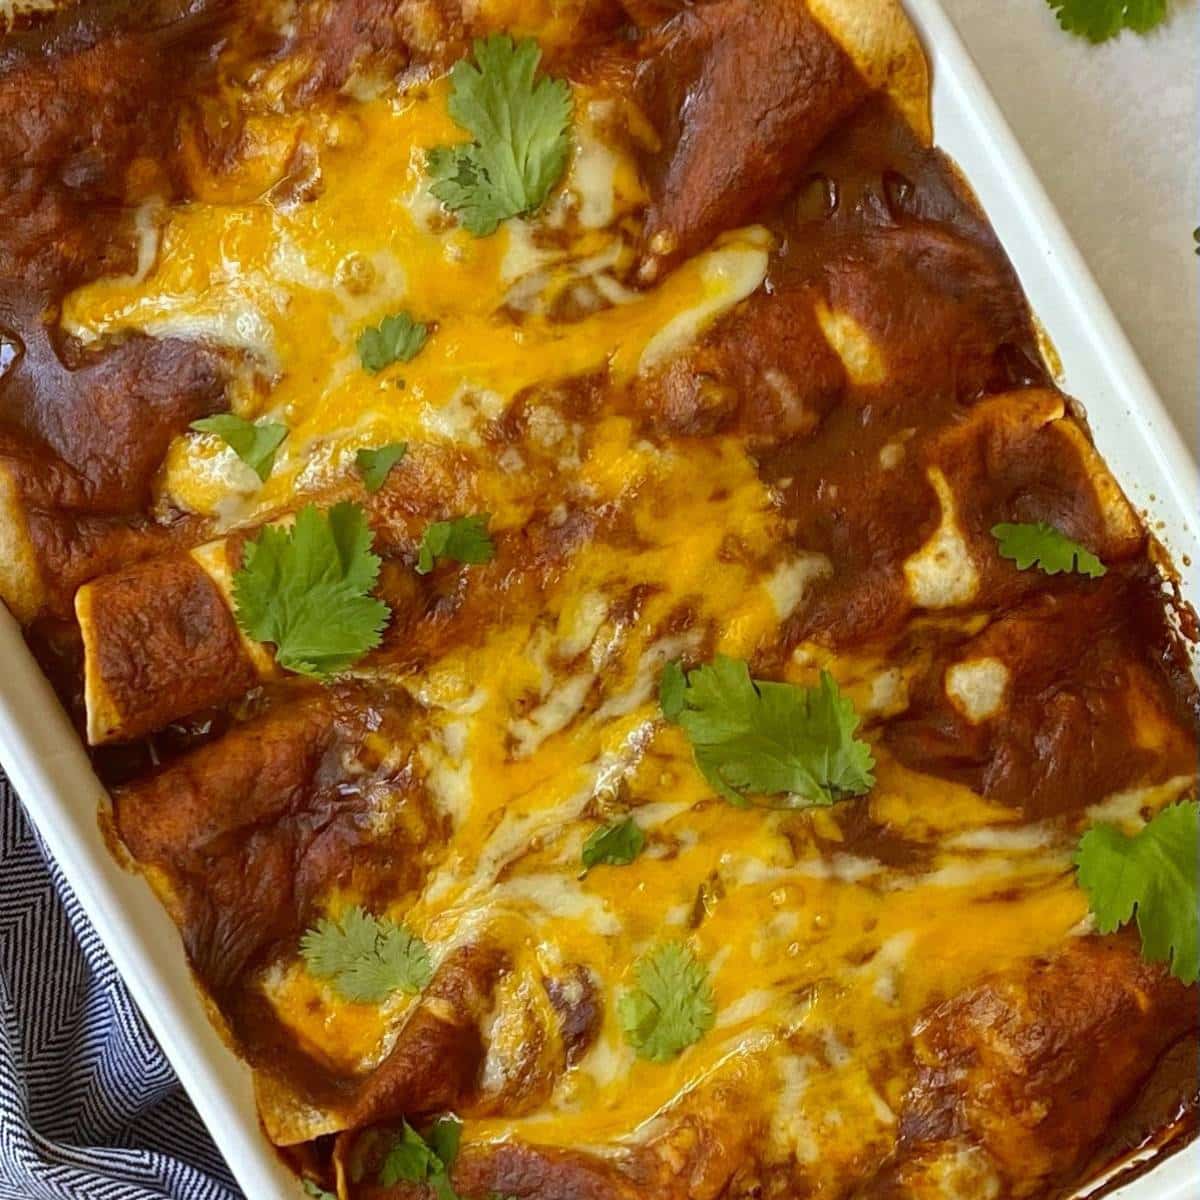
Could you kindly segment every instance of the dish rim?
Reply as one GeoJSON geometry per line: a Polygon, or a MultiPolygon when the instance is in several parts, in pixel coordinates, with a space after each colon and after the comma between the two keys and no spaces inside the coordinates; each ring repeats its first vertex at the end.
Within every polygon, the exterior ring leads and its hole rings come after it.
{"type": "MultiPolygon", "coordinates": [[[[953,160],[989,218],[1062,365],[1059,382],[1066,392],[1083,397],[1097,446],[1154,533],[1171,551],[1184,594],[1200,598],[1200,470],[939,0],[902,0],[931,64],[934,141],[953,160]]],[[[0,607],[0,760],[30,818],[60,867],[242,1190],[257,1200],[296,1200],[301,1184],[274,1153],[258,1122],[250,1069],[220,1037],[182,955],[176,928],[145,882],[119,865],[106,844],[97,815],[108,802],[80,741],[8,612],[0,607]]],[[[1188,1186],[1200,1172],[1200,1139],[1110,1194],[1113,1200],[1189,1200],[1188,1186]]],[[[1103,1185],[1097,1180],[1078,1194],[1083,1197],[1103,1185]]]]}

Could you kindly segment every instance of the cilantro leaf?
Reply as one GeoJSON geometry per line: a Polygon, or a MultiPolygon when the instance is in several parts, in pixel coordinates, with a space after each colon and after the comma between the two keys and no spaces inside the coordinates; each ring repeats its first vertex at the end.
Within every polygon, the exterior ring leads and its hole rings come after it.
{"type": "Polygon", "coordinates": [[[1136,835],[1128,838],[1111,825],[1097,825],[1083,835],[1075,859],[1079,884],[1086,893],[1100,933],[1112,933],[1135,917],[1141,937],[1143,958],[1156,962],[1169,962],[1172,973],[1186,984],[1195,984],[1200,976],[1200,804],[1192,800],[1163,809],[1136,835]]]}
{"type": "Polygon", "coordinates": [[[448,558],[466,564],[483,564],[491,561],[495,553],[495,547],[488,533],[489,513],[484,513],[431,524],[425,529],[419,551],[416,569],[419,574],[427,574],[432,571],[438,559],[448,558]]]}
{"type": "Polygon", "coordinates": [[[436,1170],[441,1170],[442,1164],[421,1136],[405,1121],[400,1132],[389,1149],[380,1168],[379,1182],[386,1187],[394,1186],[400,1182],[426,1182],[436,1170]]]}
{"type": "Polygon", "coordinates": [[[1064,572],[1074,572],[1096,578],[1103,576],[1107,569],[1097,557],[1081,545],[1046,523],[1003,523],[995,525],[990,531],[997,541],[1000,555],[1015,562],[1018,569],[1025,570],[1035,564],[1046,574],[1055,575],[1064,572]]]}
{"type": "Polygon", "coordinates": [[[310,1178],[305,1178],[302,1182],[303,1188],[307,1195],[314,1198],[314,1200],[337,1200],[336,1196],[326,1190],[310,1178]]]}
{"type": "Polygon", "coordinates": [[[359,336],[356,344],[361,364],[369,373],[376,374],[396,362],[409,362],[421,351],[428,337],[428,329],[426,325],[416,322],[406,313],[398,313],[384,318],[378,326],[365,329],[359,336]]]}
{"type": "Polygon", "coordinates": [[[639,1056],[657,1062],[666,1062],[699,1040],[712,1026],[715,1018],[714,1000],[706,969],[683,943],[669,942],[658,946],[637,960],[633,967],[636,986],[618,999],[618,1017],[627,1040],[639,1056]]]}
{"type": "Polygon", "coordinates": [[[610,824],[597,829],[586,840],[582,849],[582,862],[586,871],[599,864],[618,865],[629,865],[640,855],[645,845],[645,834],[631,817],[621,821],[610,824]]]}
{"type": "Polygon", "coordinates": [[[680,661],[667,662],[660,679],[659,694],[660,707],[666,720],[671,723],[677,723],[680,715],[684,709],[687,686],[687,680],[680,661]]]}
{"type": "Polygon", "coordinates": [[[476,236],[489,236],[503,219],[532,212],[540,207],[566,167],[569,148],[568,130],[574,104],[567,81],[543,77],[534,82],[542,51],[532,38],[515,43],[511,37],[496,34],[474,42],[475,65],[463,59],[451,71],[452,92],[448,104],[451,117],[475,139],[472,143],[433,149],[427,158],[433,194],[460,217],[464,226],[476,236]]]}
{"type": "Polygon", "coordinates": [[[360,507],[344,502],[323,513],[310,504],[300,511],[291,530],[266,526],[254,541],[246,543],[243,566],[232,578],[237,622],[252,639],[276,644],[276,661],[285,669],[320,679],[350,666],[379,643],[390,612],[385,604],[369,595],[379,575],[380,559],[370,551],[372,536],[360,507]]]}
{"type": "Polygon", "coordinates": [[[216,434],[265,482],[270,476],[278,448],[289,433],[287,425],[271,422],[254,423],[231,413],[224,413],[193,421],[189,427],[194,431],[216,434]]]}
{"type": "Polygon", "coordinates": [[[457,1158],[461,1142],[462,1124],[456,1117],[444,1116],[437,1119],[431,1128],[428,1140],[430,1148],[448,1171],[457,1158]]]}
{"type": "Polygon", "coordinates": [[[1142,35],[1165,20],[1168,0],[1047,0],[1063,29],[1097,43],[1110,39],[1126,28],[1142,35]]]}
{"type": "Polygon", "coordinates": [[[848,796],[866,794],[874,784],[874,758],[867,744],[853,736],[860,721],[850,701],[842,697],[832,676],[823,671],[817,688],[805,688],[785,683],[752,680],[746,663],[718,655],[712,663],[687,673],[681,704],[674,683],[667,687],[666,702],[690,740],[698,768],[718,793],[735,805],[746,806],[749,795],[780,796],[781,807],[826,806],[848,796]]]}
{"type": "Polygon", "coordinates": [[[355,905],[336,920],[321,918],[301,939],[301,952],[310,973],[318,978],[328,980],[346,1000],[363,1003],[380,1003],[397,990],[413,993],[421,991],[433,977],[429,954],[425,944],[403,925],[371,915],[355,905]]]}
{"type": "Polygon", "coordinates": [[[358,469],[363,477],[364,485],[368,493],[375,493],[382,487],[391,468],[399,463],[405,456],[408,448],[406,443],[398,442],[389,444],[376,448],[365,448],[358,450],[355,461],[358,469]]]}
{"type": "Polygon", "coordinates": [[[461,1137],[461,1124],[453,1117],[442,1117],[435,1121],[427,1141],[405,1121],[400,1134],[396,1135],[380,1169],[379,1182],[387,1188],[402,1182],[429,1183],[437,1200],[460,1200],[450,1181],[449,1173],[457,1156],[461,1137]]]}

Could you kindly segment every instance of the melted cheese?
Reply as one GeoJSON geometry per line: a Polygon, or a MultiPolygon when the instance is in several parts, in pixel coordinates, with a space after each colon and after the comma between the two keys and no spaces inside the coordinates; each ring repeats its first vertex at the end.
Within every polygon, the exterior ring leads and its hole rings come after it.
{"type": "Polygon", "coordinates": [[[941,520],[933,536],[905,562],[904,568],[910,596],[915,605],[932,609],[960,606],[968,603],[978,594],[979,576],[965,536],[957,523],[957,509],[952,489],[941,470],[932,466],[926,474],[937,496],[941,512],[941,520]]]}
{"type": "Polygon", "coordinates": [[[1002,708],[1009,679],[1008,667],[1000,660],[990,657],[954,663],[945,674],[945,690],[950,700],[971,723],[979,723],[996,715],[1002,708]]]}
{"type": "MultiPolygon", "coordinates": [[[[478,644],[449,649],[403,682],[415,700],[416,763],[432,806],[453,834],[418,895],[398,897],[392,911],[429,943],[435,962],[476,937],[501,941],[513,962],[488,1023],[484,1089],[501,1090],[537,1026],[554,1027],[538,977],[565,964],[584,964],[601,988],[604,1018],[596,1043],[529,1111],[471,1122],[467,1135],[575,1147],[645,1140],[663,1128],[664,1115],[718,1087],[768,1112],[768,1153],[807,1164],[816,1180],[837,1181],[861,1147],[893,1141],[907,1032],[928,1003],[1062,941],[1087,910],[1052,839],[963,787],[908,772],[880,749],[870,813],[879,824],[930,851],[919,875],[844,849],[834,818],[735,808],[716,800],[696,769],[682,732],[661,722],[654,691],[665,662],[711,650],[745,658],[772,644],[813,583],[834,569],[825,557],[792,549],[785,519],[742,442],[730,435],[665,447],[642,441],[630,417],[610,411],[583,429],[547,402],[527,411],[528,439],[498,463],[484,436],[520,392],[604,370],[624,381],[669,359],[763,283],[770,235],[757,228],[729,234],[648,291],[628,292],[619,277],[633,255],[624,227],[642,199],[633,165],[603,140],[605,97],[577,94],[577,145],[568,177],[538,221],[511,223],[482,240],[447,225],[424,180],[425,150],[460,136],[447,115],[444,80],[411,95],[347,102],[300,117],[266,113],[250,120],[242,158],[222,175],[194,163],[195,202],[155,216],[136,275],[94,282],[66,299],[63,327],[86,342],[137,330],[156,336],[202,337],[244,354],[234,402],[244,415],[284,420],[291,431],[264,486],[210,436],[178,438],[162,475],[160,502],[246,524],[346,475],[357,447],[407,439],[413,457],[449,450],[471,464],[469,485],[500,531],[527,521],[545,484],[524,469],[528,455],[552,455],[558,489],[615,519],[572,551],[533,611],[485,630],[478,644]],[[665,1065],[638,1060],[621,1037],[615,1002],[637,956],[665,936],[689,937],[710,971],[719,1016],[711,1034],[665,1065]],[[361,330],[400,309],[431,325],[431,338],[415,360],[373,376],[360,369],[354,343],[361,330]],[[603,818],[634,812],[650,843],[633,865],[578,874],[581,842],[603,818]],[[319,161],[320,189],[303,204],[262,199],[301,144],[319,161]],[[580,302],[576,320],[553,320],[552,305],[566,294],[580,302]],[[893,1064],[893,1091],[880,1090],[869,1064],[893,1064]]],[[[295,964],[263,978],[263,993],[309,1051],[333,1065],[359,1071],[381,1060],[412,1006],[404,996],[380,1008],[347,1004],[295,964]]],[[[969,603],[978,581],[946,479],[929,472],[942,514],[936,534],[904,565],[913,603],[930,609],[969,603]]],[[[898,666],[809,646],[798,650],[785,672],[803,683],[829,668],[864,714],[903,711],[917,658],[898,666]]],[[[856,381],[879,381],[887,367],[865,330],[848,314],[818,309],[821,327],[856,381]]],[[[949,674],[945,685],[973,719],[985,719],[1001,701],[1004,682],[978,665],[949,674]]],[[[571,23],[579,5],[475,0],[493,16],[571,23]]],[[[404,818],[383,794],[370,820],[382,832],[404,818]]],[[[981,1178],[976,1162],[947,1166],[947,1188],[981,1178]]],[[[228,564],[211,548],[196,556],[224,587],[228,564]]],[[[897,441],[882,462],[893,468],[905,453],[897,441]]],[[[330,909],[362,898],[339,892],[330,909]]]]}
{"type": "MultiPolygon", "coordinates": [[[[761,284],[766,268],[765,232],[756,228],[727,236],[653,289],[565,326],[534,310],[520,325],[499,317],[515,280],[537,274],[541,290],[559,290],[590,272],[596,280],[628,250],[619,231],[587,227],[605,217],[616,220],[641,198],[632,166],[585,131],[566,186],[587,194],[582,227],[565,251],[545,255],[533,243],[525,222],[511,222],[494,237],[481,239],[432,225],[424,164],[427,149],[460,138],[447,112],[444,80],[410,97],[377,100],[308,117],[259,118],[254,144],[264,160],[302,143],[319,156],[321,189],[310,202],[280,206],[245,197],[246,180],[198,174],[193,184],[205,199],[173,210],[162,226],[156,263],[144,277],[105,278],[74,293],[64,302],[63,328],[87,342],[131,330],[210,341],[243,353],[246,365],[234,403],[244,416],[284,420],[290,430],[268,484],[256,489],[248,477],[230,489],[227,458],[208,436],[177,439],[168,456],[161,500],[242,524],[285,503],[298,487],[314,491],[347,472],[356,448],[398,440],[478,445],[480,423],[498,416],[516,394],[533,384],[585,375],[608,365],[617,378],[646,368],[679,349],[761,284]],[[402,367],[373,376],[361,370],[354,345],[359,332],[401,309],[433,327],[422,354],[402,367]]],[[[528,509],[508,494],[490,497],[497,525],[521,523],[528,509]]]]}
{"type": "Polygon", "coordinates": [[[850,379],[858,385],[870,385],[882,383],[887,377],[887,367],[880,351],[862,325],[850,313],[829,308],[824,302],[818,302],[814,308],[818,323],[828,343],[841,360],[850,379]]]}

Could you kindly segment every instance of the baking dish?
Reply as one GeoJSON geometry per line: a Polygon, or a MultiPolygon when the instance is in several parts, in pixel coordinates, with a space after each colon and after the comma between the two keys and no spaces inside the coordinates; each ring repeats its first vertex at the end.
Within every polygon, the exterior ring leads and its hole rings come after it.
{"type": "MultiPolygon", "coordinates": [[[[1188,514],[1195,483],[1191,466],[1112,319],[936,4],[909,6],[930,55],[935,75],[934,108],[939,143],[957,160],[988,211],[1063,362],[1066,389],[1087,396],[1098,443],[1135,500],[1149,511],[1151,523],[1181,563],[1195,561],[1196,529],[1188,514]]],[[[287,1195],[289,1186],[258,1137],[247,1077],[211,1031],[177,949],[174,934],[138,881],[124,877],[109,859],[94,822],[98,787],[71,733],[10,626],[0,647],[14,662],[0,700],[6,720],[4,756],[16,784],[112,952],[249,1196],[287,1195]]],[[[1170,1168],[1185,1181],[1188,1167],[1178,1158],[1127,1193],[1164,1195],[1170,1168]]]]}

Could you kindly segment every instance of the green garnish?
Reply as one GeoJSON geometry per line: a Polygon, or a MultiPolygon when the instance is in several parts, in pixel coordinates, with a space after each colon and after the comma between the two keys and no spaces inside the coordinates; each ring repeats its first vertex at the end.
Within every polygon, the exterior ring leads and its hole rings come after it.
{"type": "Polygon", "coordinates": [[[428,1183],[437,1200],[461,1200],[450,1182],[450,1172],[457,1157],[461,1138],[461,1123],[453,1117],[443,1117],[435,1121],[427,1141],[405,1121],[387,1153],[380,1169],[379,1182],[386,1187],[392,1187],[401,1182],[428,1183]]]}
{"type": "Polygon", "coordinates": [[[369,493],[375,493],[382,487],[390,470],[403,459],[407,452],[407,444],[402,442],[388,444],[377,448],[365,448],[357,451],[355,463],[363,478],[365,490],[369,493]]]}
{"type": "Polygon", "coordinates": [[[1015,562],[1018,569],[1025,570],[1036,564],[1043,573],[1054,575],[1064,572],[1074,572],[1096,578],[1103,576],[1107,569],[1098,558],[1084,547],[1045,522],[1032,523],[1003,523],[995,525],[990,531],[997,541],[1000,555],[1015,562]]]}
{"type": "Polygon", "coordinates": [[[337,1200],[336,1196],[326,1190],[310,1178],[305,1178],[302,1182],[303,1188],[307,1195],[314,1198],[314,1200],[337,1200]]]}
{"type": "Polygon", "coordinates": [[[416,322],[406,313],[399,313],[384,318],[378,326],[365,329],[357,338],[357,349],[361,364],[369,373],[376,374],[396,362],[409,362],[420,352],[428,338],[428,329],[426,325],[416,322]]]}
{"type": "Polygon", "coordinates": [[[233,575],[234,610],[239,625],[251,638],[276,645],[276,660],[284,669],[322,679],[350,666],[379,643],[389,615],[387,605],[369,595],[378,578],[380,559],[371,552],[372,536],[360,506],[342,502],[324,513],[310,504],[300,511],[291,530],[267,526],[245,546],[243,567],[233,575]]]}
{"type": "Polygon", "coordinates": [[[850,700],[843,698],[833,677],[822,671],[820,684],[814,688],[751,679],[747,663],[718,655],[711,664],[683,673],[676,664],[667,665],[659,692],[665,718],[679,724],[690,740],[697,766],[711,786],[733,805],[746,806],[750,796],[778,797],[780,807],[828,806],[846,797],[865,794],[874,784],[874,758],[868,745],[854,736],[860,721],[850,700]],[[679,677],[685,679],[681,693],[679,677]]]}
{"type": "Polygon", "coordinates": [[[1171,972],[1185,984],[1197,983],[1200,973],[1200,804],[1192,800],[1163,809],[1137,834],[1129,838],[1111,825],[1097,825],[1083,835],[1075,859],[1079,884],[1086,893],[1100,933],[1109,934],[1136,917],[1145,960],[1170,963],[1171,972]]]}
{"type": "Polygon", "coordinates": [[[631,817],[596,829],[586,840],[582,849],[582,863],[586,871],[597,865],[627,865],[633,862],[643,850],[646,840],[643,832],[631,817]]]}
{"type": "Polygon", "coordinates": [[[687,678],[679,661],[673,661],[666,664],[660,677],[659,698],[662,713],[669,722],[676,723],[686,706],[687,678]]]}
{"type": "Polygon", "coordinates": [[[475,65],[463,59],[451,71],[452,92],[447,106],[453,119],[476,139],[471,143],[433,149],[428,158],[433,194],[455,213],[470,232],[480,237],[494,233],[500,221],[538,209],[566,168],[573,103],[568,83],[546,77],[534,81],[542,51],[532,38],[516,43],[506,35],[496,34],[474,43],[475,65]]]}
{"type": "Polygon", "coordinates": [[[625,1037],[640,1057],[657,1062],[666,1062],[700,1039],[713,1025],[715,1017],[714,1000],[706,968],[697,961],[689,947],[676,941],[661,944],[638,959],[633,968],[636,986],[623,994],[618,1001],[618,1015],[625,1037]]]}
{"type": "Polygon", "coordinates": [[[193,421],[189,428],[198,432],[211,433],[219,437],[265,482],[270,476],[277,450],[288,434],[287,425],[271,422],[252,422],[231,413],[224,413],[193,421]]]}
{"type": "Polygon", "coordinates": [[[419,549],[416,571],[420,574],[429,574],[439,559],[451,559],[464,564],[484,564],[491,561],[495,553],[495,547],[488,533],[489,514],[484,513],[431,524],[425,529],[419,549]]]}
{"type": "Polygon", "coordinates": [[[360,1003],[380,1003],[398,990],[416,994],[427,986],[432,976],[430,957],[425,944],[403,925],[367,913],[355,905],[336,920],[321,918],[301,939],[301,953],[311,974],[330,983],[347,1000],[360,1003]]]}
{"type": "Polygon", "coordinates": [[[1157,26],[1166,18],[1168,0],[1047,0],[1063,29],[1095,43],[1105,42],[1126,28],[1142,35],[1157,26]]]}

